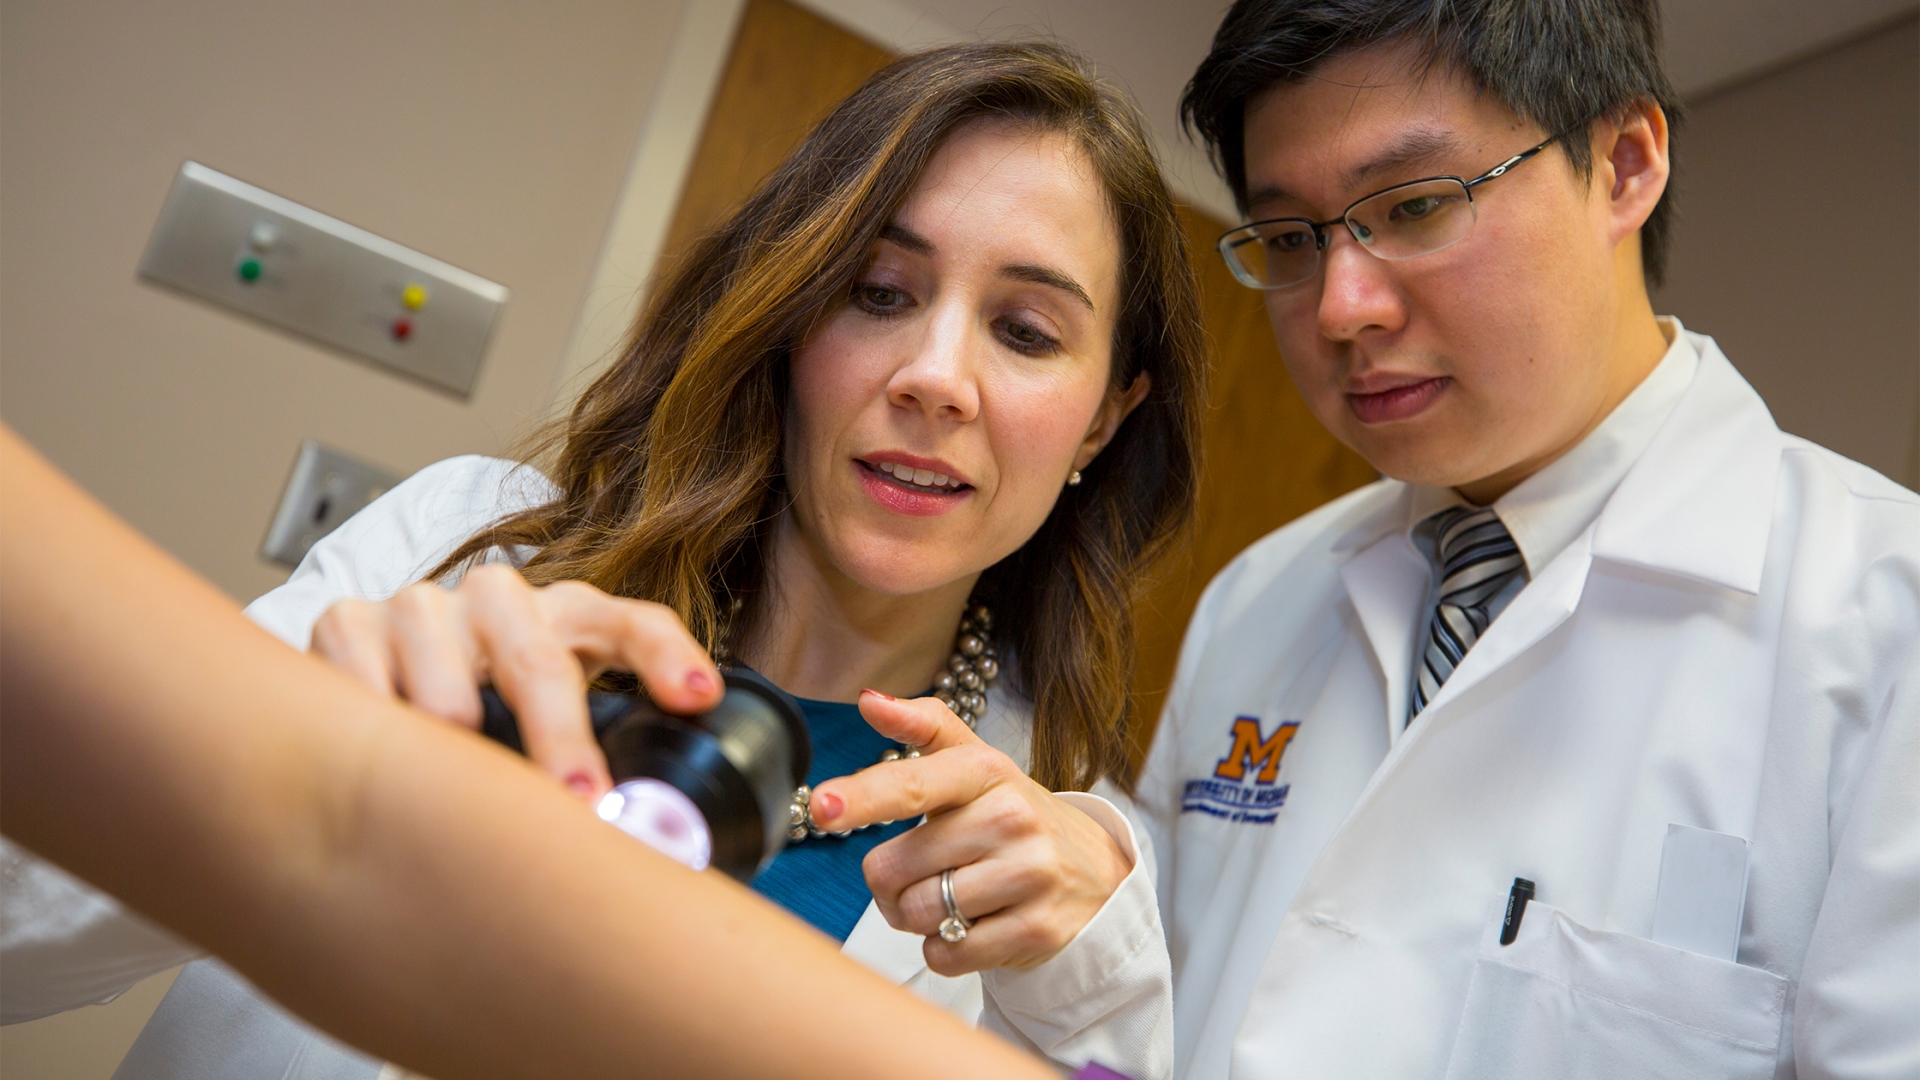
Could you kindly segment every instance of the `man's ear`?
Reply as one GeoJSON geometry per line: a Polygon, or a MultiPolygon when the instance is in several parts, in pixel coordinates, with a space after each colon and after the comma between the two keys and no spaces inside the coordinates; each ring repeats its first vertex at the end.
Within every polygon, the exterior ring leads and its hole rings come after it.
{"type": "Polygon", "coordinates": [[[1669,129],[1664,110],[1649,100],[1633,104],[1620,119],[1601,121],[1594,132],[1595,186],[1605,191],[1608,198],[1611,240],[1616,244],[1641,229],[1666,190],[1670,175],[1669,129]]]}
{"type": "Polygon", "coordinates": [[[1112,439],[1125,419],[1146,398],[1151,386],[1150,376],[1142,371],[1126,389],[1117,391],[1110,389],[1103,399],[1085,438],[1075,456],[1073,468],[1077,470],[1085,469],[1098,454],[1112,439]]]}

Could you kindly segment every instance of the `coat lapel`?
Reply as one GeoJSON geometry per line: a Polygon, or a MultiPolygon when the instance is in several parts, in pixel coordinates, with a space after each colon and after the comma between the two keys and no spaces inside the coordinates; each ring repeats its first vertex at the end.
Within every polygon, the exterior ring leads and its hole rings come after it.
{"type": "Polygon", "coordinates": [[[1385,691],[1385,719],[1390,741],[1399,730],[1407,706],[1415,629],[1420,620],[1408,616],[1417,610],[1426,594],[1432,572],[1424,558],[1414,549],[1402,530],[1390,529],[1338,567],[1350,601],[1377,660],[1385,691]]]}
{"type": "Polygon", "coordinates": [[[1591,562],[1590,546],[1592,533],[1590,528],[1546,567],[1539,577],[1526,586],[1468,653],[1421,715],[1429,720],[1477,684],[1548,635],[1572,615],[1583,592],[1591,562]]]}
{"type": "Polygon", "coordinates": [[[1693,383],[1669,419],[1610,500],[1596,524],[1592,548],[1594,557],[1752,594],[1758,593],[1769,539],[1782,449],[1781,435],[1764,403],[1709,337],[1691,335],[1701,362],[1693,383]]]}

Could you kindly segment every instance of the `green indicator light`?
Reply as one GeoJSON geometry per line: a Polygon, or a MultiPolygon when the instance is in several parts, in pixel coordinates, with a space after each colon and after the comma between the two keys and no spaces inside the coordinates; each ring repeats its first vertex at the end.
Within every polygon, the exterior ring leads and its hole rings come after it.
{"type": "Polygon", "coordinates": [[[237,269],[238,276],[244,281],[251,282],[259,278],[262,270],[260,262],[253,258],[246,258],[239,263],[237,269]]]}

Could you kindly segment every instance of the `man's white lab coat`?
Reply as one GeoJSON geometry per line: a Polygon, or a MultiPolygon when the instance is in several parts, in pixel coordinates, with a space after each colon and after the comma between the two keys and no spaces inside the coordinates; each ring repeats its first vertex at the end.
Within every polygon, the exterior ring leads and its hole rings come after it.
{"type": "Polygon", "coordinates": [[[1542,569],[1484,635],[1419,719],[1396,740],[1430,568],[1406,537],[1408,487],[1386,480],[1329,505],[1255,544],[1214,581],[1197,612],[1139,793],[1159,859],[1161,905],[1175,965],[1177,1076],[1257,1078],[1920,1077],[1920,498],[1865,468],[1778,430],[1761,401],[1708,338],[1693,335],[1701,363],[1691,386],[1589,528],[1542,569]],[[1750,874],[1737,964],[1649,940],[1664,840],[1673,823],[1750,839],[1750,874]],[[1516,876],[1538,883],[1514,945],[1496,941],[1506,894],[1516,876]]]}

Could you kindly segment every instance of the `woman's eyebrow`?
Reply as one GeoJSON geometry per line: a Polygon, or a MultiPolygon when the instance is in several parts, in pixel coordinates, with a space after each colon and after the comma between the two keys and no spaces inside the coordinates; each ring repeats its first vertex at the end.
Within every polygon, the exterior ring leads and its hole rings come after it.
{"type": "Polygon", "coordinates": [[[916,254],[923,256],[932,256],[935,252],[935,247],[927,238],[903,226],[889,223],[880,230],[880,238],[894,243],[916,254]]]}
{"type": "MultiPolygon", "coordinates": [[[[1076,298],[1091,311],[1097,310],[1087,290],[1068,275],[1052,268],[1033,264],[1014,264],[1000,268],[1000,276],[1060,290],[1076,298]]],[[[925,237],[902,225],[890,223],[880,229],[880,237],[921,256],[932,256],[936,249],[932,242],[925,237]]]]}
{"type": "Polygon", "coordinates": [[[1015,264],[1002,267],[999,272],[1001,276],[1057,289],[1067,293],[1080,301],[1091,311],[1097,310],[1086,290],[1068,275],[1048,267],[1029,264],[1015,264]]]}

